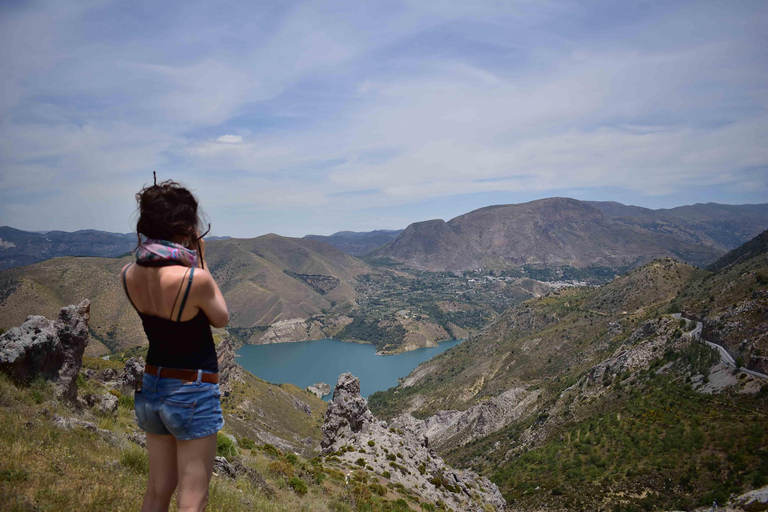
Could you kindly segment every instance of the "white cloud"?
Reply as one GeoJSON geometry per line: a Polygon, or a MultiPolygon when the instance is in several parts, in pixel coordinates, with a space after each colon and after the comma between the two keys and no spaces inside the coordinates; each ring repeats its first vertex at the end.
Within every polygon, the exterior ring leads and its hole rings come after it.
{"type": "Polygon", "coordinates": [[[217,142],[229,144],[237,144],[242,143],[243,137],[239,135],[226,134],[216,138],[217,142]]]}
{"type": "MultiPolygon", "coordinates": [[[[2,41],[0,91],[0,211],[4,223],[45,230],[54,219],[71,227],[108,227],[134,208],[132,195],[155,169],[161,176],[182,179],[198,188],[211,214],[230,219],[246,235],[250,219],[235,222],[231,211],[305,211],[304,219],[353,219],[356,226],[368,225],[349,211],[390,207],[395,216],[399,205],[455,195],[499,191],[540,194],[556,188],[617,187],[640,195],[673,193],[696,185],[720,185],[731,191],[765,190],[768,156],[763,142],[768,134],[765,63],[757,16],[746,16],[748,5],[714,16],[710,6],[684,6],[639,20],[622,19],[569,2],[407,2],[400,4],[340,3],[332,8],[313,3],[283,4],[229,16],[198,3],[151,17],[140,30],[100,27],[118,14],[107,0],[87,4],[67,1],[16,10],[0,21],[2,41]],[[93,213],[112,204],[111,215],[93,213]],[[705,37],[690,24],[707,28],[705,37]]],[[[269,224],[270,215],[259,214],[252,223],[269,224]]]]}

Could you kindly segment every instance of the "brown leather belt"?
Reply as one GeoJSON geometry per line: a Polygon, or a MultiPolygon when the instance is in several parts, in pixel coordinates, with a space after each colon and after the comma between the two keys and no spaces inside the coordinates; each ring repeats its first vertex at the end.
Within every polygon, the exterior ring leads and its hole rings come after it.
{"type": "MultiPolygon", "coordinates": [[[[198,370],[188,370],[168,368],[163,367],[161,368],[154,365],[146,364],[145,367],[144,372],[148,374],[162,378],[174,378],[194,382],[198,380],[198,370]],[[158,376],[158,369],[160,373],[158,376]]],[[[218,373],[212,373],[202,372],[200,381],[208,383],[218,383],[219,377],[218,373]]]]}

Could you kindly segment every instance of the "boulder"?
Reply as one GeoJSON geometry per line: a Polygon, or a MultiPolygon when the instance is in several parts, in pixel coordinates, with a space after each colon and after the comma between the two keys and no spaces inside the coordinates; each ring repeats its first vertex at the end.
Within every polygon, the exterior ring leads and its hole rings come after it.
{"type": "Polygon", "coordinates": [[[87,394],[82,397],[81,404],[94,409],[98,414],[105,415],[116,415],[119,403],[118,398],[111,394],[107,393],[98,395],[92,394],[87,394]]]}
{"type": "Polygon", "coordinates": [[[331,388],[329,384],[323,382],[319,382],[305,388],[305,389],[310,392],[317,396],[317,397],[322,399],[325,396],[331,393],[331,388]]]}
{"type": "Polygon", "coordinates": [[[136,383],[142,380],[145,364],[144,358],[138,357],[132,357],[126,361],[126,363],[120,377],[121,394],[131,395],[135,389],[136,383]]]}
{"type": "Polygon", "coordinates": [[[42,316],[31,316],[19,327],[14,327],[0,337],[0,370],[20,382],[28,382],[37,377],[42,377],[53,382],[56,395],[60,398],[70,401],[75,401],[77,396],[76,378],[81,368],[83,354],[89,339],[88,327],[90,318],[90,302],[86,299],[75,305],[71,305],[61,309],[57,321],[51,321],[42,316]]]}

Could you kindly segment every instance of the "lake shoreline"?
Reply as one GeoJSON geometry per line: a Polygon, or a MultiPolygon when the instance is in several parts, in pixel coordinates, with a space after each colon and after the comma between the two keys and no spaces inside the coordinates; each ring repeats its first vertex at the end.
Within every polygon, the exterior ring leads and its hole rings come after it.
{"type": "Polygon", "coordinates": [[[290,383],[303,389],[317,382],[325,382],[334,387],[340,374],[349,372],[361,379],[361,394],[366,397],[377,391],[382,391],[398,385],[400,379],[405,378],[420,364],[458,344],[464,340],[448,340],[439,343],[437,347],[424,347],[397,354],[387,354],[391,357],[380,357],[372,344],[331,338],[298,342],[246,345],[236,350],[239,365],[259,378],[274,383],[290,383]]]}

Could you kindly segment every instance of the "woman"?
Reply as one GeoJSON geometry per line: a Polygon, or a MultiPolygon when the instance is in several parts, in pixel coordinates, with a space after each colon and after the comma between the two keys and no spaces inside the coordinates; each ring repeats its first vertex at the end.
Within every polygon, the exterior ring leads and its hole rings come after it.
{"type": "Polygon", "coordinates": [[[220,403],[217,359],[210,326],[225,327],[229,318],[226,302],[205,264],[205,242],[200,235],[200,220],[197,200],[187,189],[171,180],[142,189],[136,196],[139,207],[137,262],[125,266],[121,272],[125,292],[141,319],[149,342],[146,367],[141,386],[135,393],[135,408],[139,426],[146,431],[149,465],[148,487],[143,501],[142,512],[167,511],[174,490],[178,487],[178,511],[203,511],[206,505],[216,449],[216,433],[224,424],[220,403]]]}

